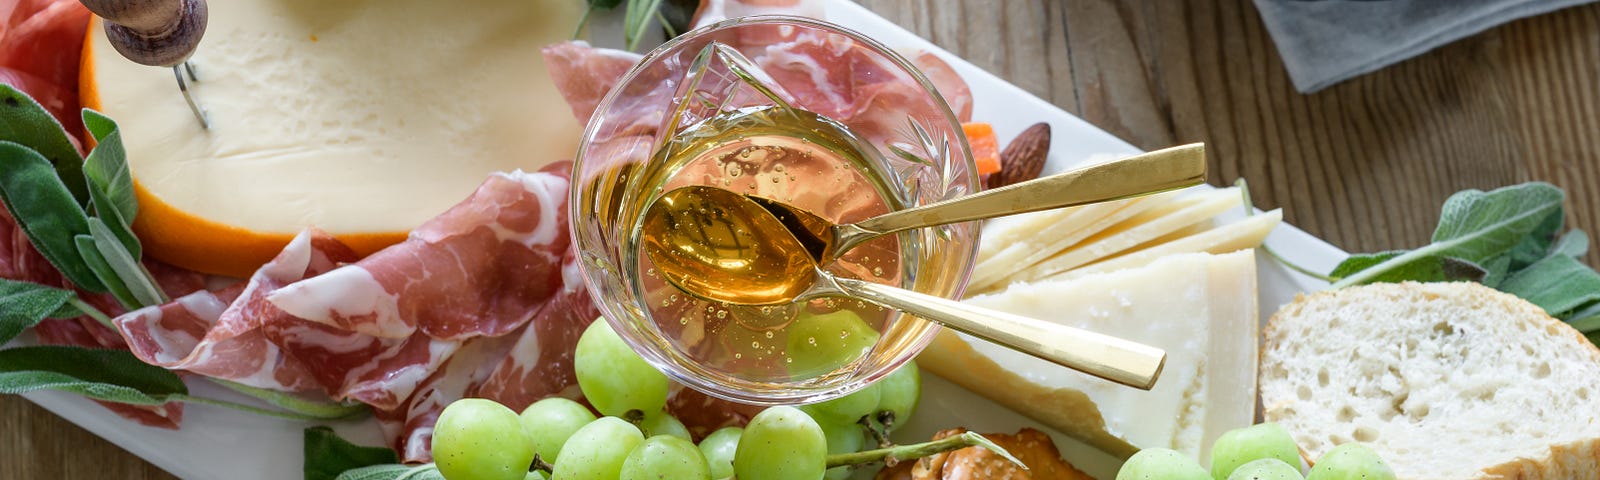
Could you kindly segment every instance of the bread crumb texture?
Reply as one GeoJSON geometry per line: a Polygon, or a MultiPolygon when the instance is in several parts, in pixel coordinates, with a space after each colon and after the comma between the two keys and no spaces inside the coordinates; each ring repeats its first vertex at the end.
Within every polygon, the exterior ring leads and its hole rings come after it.
{"type": "Polygon", "coordinates": [[[1550,478],[1600,478],[1600,350],[1575,330],[1519,298],[1473,283],[1409,283],[1375,284],[1301,296],[1273,316],[1264,332],[1260,385],[1264,419],[1285,425],[1311,461],[1343,442],[1363,442],[1378,451],[1402,479],[1550,478]]]}

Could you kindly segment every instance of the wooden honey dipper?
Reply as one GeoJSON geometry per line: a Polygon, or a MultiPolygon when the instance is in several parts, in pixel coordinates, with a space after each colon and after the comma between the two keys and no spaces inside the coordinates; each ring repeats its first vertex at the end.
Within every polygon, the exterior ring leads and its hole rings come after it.
{"type": "Polygon", "coordinates": [[[191,95],[184,78],[186,73],[191,81],[198,81],[193,66],[188,60],[199,44],[207,26],[207,5],[205,0],[80,0],[81,4],[104,20],[104,27],[109,41],[120,54],[131,61],[145,65],[172,68],[181,92],[203,128],[209,128],[209,123],[204,112],[191,95]]]}

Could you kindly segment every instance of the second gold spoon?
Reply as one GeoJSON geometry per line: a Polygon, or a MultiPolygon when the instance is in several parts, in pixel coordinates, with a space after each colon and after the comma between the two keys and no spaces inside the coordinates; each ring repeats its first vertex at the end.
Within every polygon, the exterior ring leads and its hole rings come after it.
{"type": "Polygon", "coordinates": [[[866,281],[836,277],[821,268],[791,232],[762,206],[742,195],[722,189],[710,188],[687,195],[666,194],[647,208],[642,225],[643,249],[664,279],[689,294],[703,299],[741,305],[779,305],[824,296],[848,296],[905,312],[1063,366],[1137,388],[1150,390],[1162,370],[1166,352],[1154,347],[1054,323],[970,306],[951,300],[866,281]]]}
{"type": "MultiPolygon", "coordinates": [[[[775,215],[797,238],[819,265],[828,265],[846,251],[876,237],[905,230],[1136,197],[1195,185],[1204,181],[1206,166],[1203,144],[1197,143],[1149,152],[936,203],[891,212],[851,224],[835,224],[824,218],[798,207],[762,197],[750,197],[775,215]]],[[[692,193],[715,187],[684,187],[692,193]]]]}

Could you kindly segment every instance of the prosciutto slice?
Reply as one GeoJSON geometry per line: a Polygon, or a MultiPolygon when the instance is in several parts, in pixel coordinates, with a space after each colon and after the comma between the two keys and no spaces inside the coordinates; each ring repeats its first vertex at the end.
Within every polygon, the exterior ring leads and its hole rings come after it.
{"type": "Polygon", "coordinates": [[[286,284],[327,271],[338,262],[356,260],[356,253],[324,232],[311,228],[296,236],[277,257],[259,269],[246,283],[215,292],[202,290],[179,298],[169,304],[140,309],[118,317],[115,323],[137,357],[148,363],[170,369],[182,370],[262,388],[286,391],[305,391],[319,388],[312,375],[310,366],[290,356],[269,340],[263,327],[268,324],[294,321],[264,302],[265,296],[286,284]]]}
{"type": "Polygon", "coordinates": [[[78,78],[79,60],[90,14],[77,0],[0,0],[0,82],[14,86],[32,96],[66,126],[68,132],[79,133],[82,129],[78,108],[78,78]]]}
{"type": "Polygon", "coordinates": [[[291,315],[328,326],[383,338],[406,338],[419,330],[435,339],[459,340],[477,336],[502,336],[526,323],[534,310],[560,288],[559,264],[570,240],[565,231],[568,164],[560,162],[535,173],[495,173],[465,201],[417,228],[405,242],[381,251],[361,261],[288,286],[268,296],[268,301],[291,315]]]}

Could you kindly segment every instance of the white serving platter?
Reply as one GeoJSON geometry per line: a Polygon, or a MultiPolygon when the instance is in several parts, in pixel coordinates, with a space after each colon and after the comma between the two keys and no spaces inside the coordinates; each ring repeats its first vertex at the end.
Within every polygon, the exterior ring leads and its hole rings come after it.
{"type": "MultiPolygon", "coordinates": [[[[175,431],[142,426],[121,418],[81,397],[55,392],[35,392],[24,397],[173,474],[186,479],[302,479],[302,434],[310,423],[281,420],[200,405],[187,405],[182,429],[175,431]]],[[[1130,155],[1139,149],[961,59],[860,6],[845,0],[826,0],[827,20],[867,34],[893,48],[920,48],[938,53],[968,81],[975,97],[974,120],[992,123],[999,138],[1010,138],[1032,123],[1043,121],[1052,124],[1053,142],[1045,174],[1057,172],[1094,157],[1130,155]]],[[[915,417],[895,435],[902,442],[924,441],[938,430],[959,426],[982,432],[1013,432],[1023,427],[1041,428],[1039,424],[931,375],[925,375],[922,402],[915,417]]],[[[1327,284],[1292,271],[1262,255],[1258,263],[1260,308],[1264,319],[1299,293],[1325,288],[1327,284]]],[[[1273,249],[1314,270],[1328,271],[1348,254],[1292,226],[1282,225],[1266,241],[1273,249]]],[[[1119,460],[1055,432],[1051,432],[1065,457],[1077,467],[1100,479],[1113,479],[1119,460]]],[[[368,421],[329,424],[348,440],[370,445],[383,444],[375,423],[368,421]]],[[[250,401],[205,382],[190,382],[195,394],[243,401],[250,401]]]]}

